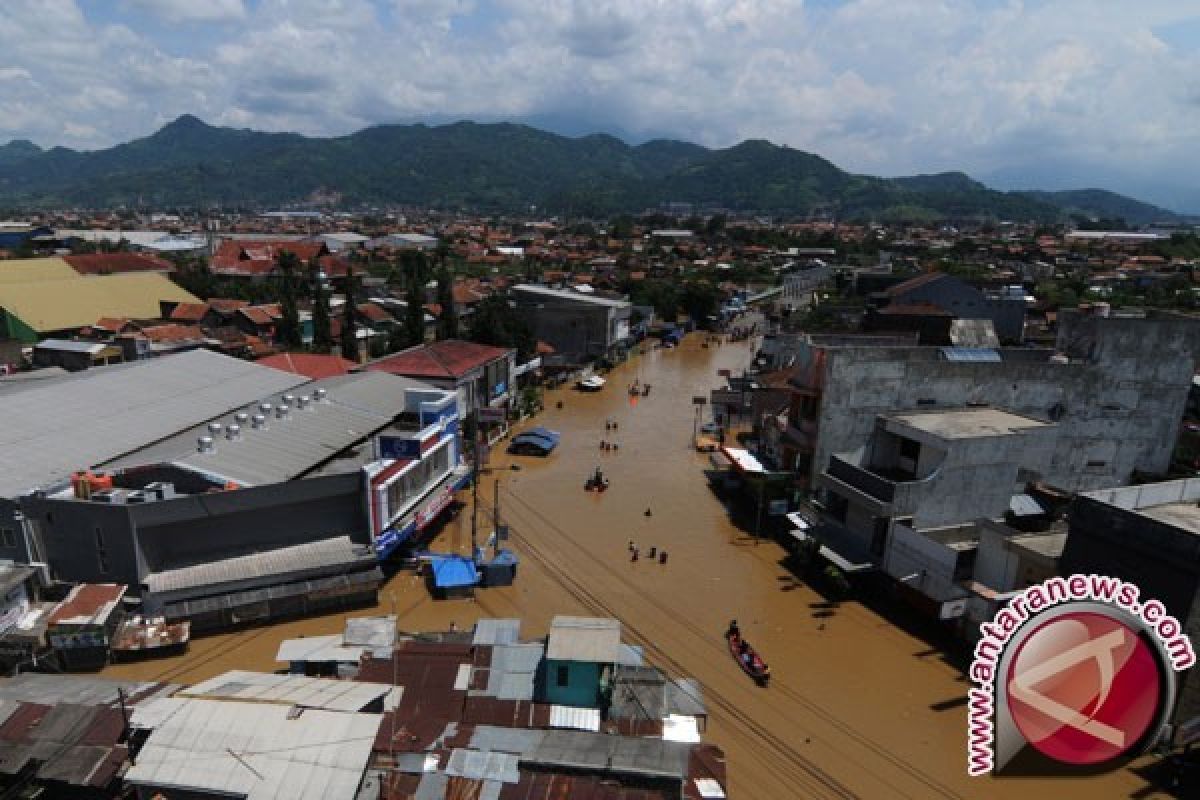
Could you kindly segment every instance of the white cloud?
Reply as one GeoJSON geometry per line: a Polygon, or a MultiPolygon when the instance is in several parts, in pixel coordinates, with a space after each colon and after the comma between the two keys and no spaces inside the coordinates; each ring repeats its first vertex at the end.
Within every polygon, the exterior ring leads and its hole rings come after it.
{"type": "Polygon", "coordinates": [[[382,122],[420,118],[567,118],[636,134],[669,134],[719,147],[753,136],[816,152],[853,171],[895,174],[960,168],[981,176],[996,170],[1036,172],[1041,164],[1123,162],[1129,171],[1200,183],[1200,162],[1193,158],[1194,131],[1200,128],[1200,48],[1174,47],[1156,33],[1188,20],[1178,0],[1096,4],[1093,0],[851,0],[835,6],[788,0],[262,0],[251,5],[235,0],[125,0],[124,7],[171,21],[240,20],[237,26],[200,26],[186,43],[153,40],[132,12],[120,15],[121,26],[82,13],[71,0],[6,0],[0,26],[0,141],[9,136],[100,146],[144,134],[181,112],[223,124],[328,135],[382,122]]]}
{"type": "Polygon", "coordinates": [[[246,18],[246,10],[242,0],[122,0],[122,7],[131,11],[148,13],[169,23],[200,22],[212,23],[240,20],[246,18]]]}

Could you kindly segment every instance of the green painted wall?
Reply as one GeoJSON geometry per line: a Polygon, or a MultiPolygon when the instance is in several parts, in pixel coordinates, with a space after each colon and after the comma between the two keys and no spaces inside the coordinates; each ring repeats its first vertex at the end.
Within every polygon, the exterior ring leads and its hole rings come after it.
{"type": "Polygon", "coordinates": [[[0,338],[6,338],[15,339],[27,344],[36,344],[39,340],[37,333],[19,319],[4,309],[0,309],[0,338]]]}
{"type": "Polygon", "coordinates": [[[601,665],[591,662],[563,661],[546,659],[545,664],[544,687],[545,701],[550,703],[570,706],[596,708],[600,703],[600,689],[601,665]],[[560,668],[566,668],[566,685],[561,685],[560,676],[560,668]]]}

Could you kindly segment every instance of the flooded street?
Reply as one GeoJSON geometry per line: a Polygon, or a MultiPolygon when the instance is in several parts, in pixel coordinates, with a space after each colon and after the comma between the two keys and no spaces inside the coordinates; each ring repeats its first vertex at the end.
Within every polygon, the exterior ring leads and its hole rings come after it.
{"type": "MultiPolygon", "coordinates": [[[[561,446],[546,460],[495,455],[480,488],[481,503],[490,513],[493,479],[501,479],[501,516],[513,529],[512,545],[522,560],[514,587],[478,591],[475,600],[435,601],[411,572],[400,572],[381,592],[379,607],[198,639],[182,657],[107,668],[108,676],[192,682],[235,668],[274,671],[276,649],[283,638],[340,632],[345,616],[396,612],[403,631],[468,627],[479,616],[522,618],[526,637],[543,634],[554,614],[612,615],[622,620],[624,640],[645,646],[648,661],[675,675],[694,676],[703,684],[711,718],[705,738],[727,751],[732,796],[749,800],[773,798],[1127,798],[1145,785],[1129,770],[1094,779],[1061,781],[968,779],[965,766],[965,697],[968,684],[929,642],[908,633],[853,600],[835,607],[780,565],[784,552],[770,540],[759,543],[733,525],[703,476],[709,458],[690,449],[694,416],[691,398],[721,384],[717,369],[742,370],[751,356],[746,343],[704,349],[694,335],[677,350],[652,350],[608,375],[608,387],[593,395],[562,388],[546,394],[546,410],[533,423],[562,432],[561,446]],[[730,618],[738,618],[744,633],[772,666],[771,688],[758,689],[731,659],[721,634],[730,618]],[[631,538],[646,552],[651,545],[670,554],[667,565],[644,557],[632,563],[626,548],[631,538]],[[602,495],[583,491],[584,479],[599,465],[612,484],[602,495]],[[650,394],[633,404],[624,389],[636,378],[653,386],[650,394]],[[600,451],[602,438],[619,441],[618,453],[600,451]],[[605,418],[618,422],[618,433],[605,434],[605,418]]],[[[444,528],[432,548],[469,552],[469,508],[444,528]]],[[[490,518],[480,515],[481,539],[491,528],[490,518]]]]}

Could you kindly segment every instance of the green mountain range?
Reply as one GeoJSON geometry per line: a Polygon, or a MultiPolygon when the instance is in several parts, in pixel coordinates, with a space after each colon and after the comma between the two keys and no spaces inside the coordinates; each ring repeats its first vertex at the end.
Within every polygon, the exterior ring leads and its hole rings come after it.
{"type": "Polygon", "coordinates": [[[726,149],[710,149],[681,141],[657,140],[634,146],[606,134],[571,138],[517,124],[382,125],[341,137],[317,138],[210,126],[186,114],[152,135],[104,150],[81,152],[59,147],[45,151],[24,140],[0,146],[0,207],[264,208],[334,202],[341,208],[393,204],[498,211],[542,210],[579,215],[601,215],[641,210],[672,201],[742,211],[831,215],[841,219],[949,221],[980,218],[1055,221],[1071,213],[1100,217],[1122,216],[1131,223],[1175,219],[1172,213],[1100,190],[1062,193],[994,191],[960,173],[888,179],[850,174],[816,155],[754,139],[726,149]]]}

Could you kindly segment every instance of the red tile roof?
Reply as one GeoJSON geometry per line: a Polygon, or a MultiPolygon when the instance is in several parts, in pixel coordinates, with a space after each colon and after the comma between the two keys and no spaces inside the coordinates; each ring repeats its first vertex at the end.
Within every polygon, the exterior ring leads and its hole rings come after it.
{"type": "Polygon", "coordinates": [[[510,350],[459,340],[445,340],[430,344],[416,346],[366,365],[365,369],[416,378],[460,378],[475,369],[506,355],[510,350]]]}
{"type": "Polygon", "coordinates": [[[463,306],[473,305],[479,302],[483,299],[483,295],[476,290],[462,284],[454,284],[452,291],[455,304],[463,306]]]}
{"type": "Polygon", "coordinates": [[[141,332],[148,339],[155,342],[173,342],[202,340],[206,337],[201,328],[195,325],[184,325],[169,323],[160,325],[143,328],[141,332]]]}
{"type": "Polygon", "coordinates": [[[113,333],[118,333],[122,331],[130,324],[130,320],[122,318],[102,318],[91,326],[91,328],[113,333]]]}
{"type": "Polygon", "coordinates": [[[279,304],[263,304],[265,305],[251,306],[238,309],[238,313],[242,315],[255,324],[261,326],[270,326],[283,315],[279,304]]]}
{"type": "Polygon", "coordinates": [[[277,268],[279,255],[286,252],[294,254],[302,263],[302,269],[313,259],[328,255],[328,250],[323,242],[275,240],[240,240],[232,239],[223,241],[212,258],[210,266],[211,271],[221,274],[264,275],[272,273],[277,268]]]}
{"type": "Polygon", "coordinates": [[[78,273],[86,275],[114,274],[134,272],[174,272],[174,266],[168,261],[156,256],[139,253],[99,253],[95,254],[68,255],[62,258],[78,273]]]}
{"type": "Polygon", "coordinates": [[[304,376],[315,380],[347,374],[356,364],[338,355],[295,353],[288,352],[269,356],[258,360],[257,364],[304,376]]]}
{"type": "Polygon", "coordinates": [[[199,322],[208,312],[210,308],[209,304],[205,303],[180,303],[173,310],[170,315],[169,319],[180,322],[199,322]]]}
{"type": "Polygon", "coordinates": [[[247,307],[251,304],[248,301],[228,298],[208,298],[208,306],[219,313],[230,314],[241,308],[247,307]]]}
{"type": "Polygon", "coordinates": [[[380,306],[374,303],[369,302],[357,306],[357,311],[363,318],[373,322],[383,322],[394,321],[393,316],[380,306]]]}

